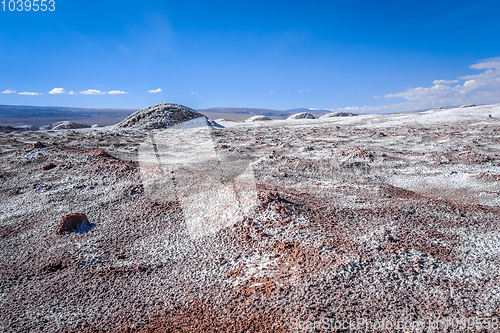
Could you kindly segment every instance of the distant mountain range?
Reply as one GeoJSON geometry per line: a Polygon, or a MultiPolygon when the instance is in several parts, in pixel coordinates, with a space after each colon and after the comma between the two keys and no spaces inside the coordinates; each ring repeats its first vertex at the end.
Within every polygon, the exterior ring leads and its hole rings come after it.
{"type": "MultiPolygon", "coordinates": [[[[38,106],[26,106],[0,105],[0,125],[9,126],[14,126],[29,125],[40,126],[49,125],[61,121],[73,121],[79,123],[90,125],[97,124],[104,126],[112,125],[118,123],[138,109],[107,109],[64,107],[38,106]]],[[[298,108],[286,110],[281,110],[254,108],[218,107],[213,108],[199,109],[197,111],[205,115],[213,120],[224,118],[238,121],[242,121],[256,115],[261,115],[270,117],[273,119],[283,119],[297,113],[308,112],[317,117],[333,112],[329,110],[312,110],[305,108],[298,108]]],[[[420,109],[422,110],[404,111],[399,113],[412,113],[426,111],[429,109],[420,109]]]]}
{"type": "MultiPolygon", "coordinates": [[[[137,110],[135,109],[99,109],[85,108],[63,107],[29,106],[0,105],[0,124],[3,125],[15,126],[28,125],[40,126],[52,124],[61,121],[72,121],[89,125],[97,124],[105,126],[116,124],[137,110]]],[[[289,110],[280,110],[251,108],[214,107],[216,108],[198,109],[199,112],[214,120],[223,118],[241,121],[256,115],[262,115],[277,119],[285,118],[293,114],[301,112],[309,112],[318,117],[331,111],[325,110],[310,110],[305,108],[301,108],[289,110]]]]}
{"type": "Polygon", "coordinates": [[[0,124],[13,126],[28,125],[42,126],[52,124],[59,121],[73,121],[90,125],[95,124],[99,124],[105,126],[115,124],[122,120],[132,113],[136,111],[135,109],[98,109],[84,108],[62,107],[28,106],[24,106],[0,105],[0,124]]]}
{"type": "Polygon", "coordinates": [[[213,108],[201,109],[197,110],[197,111],[206,115],[210,118],[214,119],[223,118],[229,118],[233,120],[243,120],[248,118],[252,116],[259,115],[267,116],[275,119],[279,119],[288,117],[296,113],[307,112],[312,114],[317,117],[332,111],[324,110],[311,110],[304,108],[300,108],[288,110],[261,109],[259,108],[241,108],[219,107],[213,108]]]}

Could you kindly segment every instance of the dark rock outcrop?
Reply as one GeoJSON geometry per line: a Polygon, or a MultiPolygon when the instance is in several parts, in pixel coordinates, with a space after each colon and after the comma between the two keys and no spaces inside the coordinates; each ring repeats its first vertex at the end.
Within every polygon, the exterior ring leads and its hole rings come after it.
{"type": "Polygon", "coordinates": [[[83,224],[89,224],[87,217],[84,213],[71,213],[67,215],[66,215],[61,219],[57,228],[55,232],[58,234],[62,234],[66,233],[71,232],[78,228],[83,224]]]}

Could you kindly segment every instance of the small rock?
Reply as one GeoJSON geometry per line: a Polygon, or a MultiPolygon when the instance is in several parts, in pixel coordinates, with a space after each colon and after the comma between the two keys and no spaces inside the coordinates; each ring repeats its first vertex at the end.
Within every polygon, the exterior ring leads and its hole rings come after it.
{"type": "Polygon", "coordinates": [[[10,190],[6,193],[10,196],[16,195],[21,193],[21,192],[20,188],[15,188],[10,190]]]}
{"type": "Polygon", "coordinates": [[[54,168],[57,166],[53,163],[47,163],[42,166],[42,170],[49,170],[54,168]]]}
{"type": "Polygon", "coordinates": [[[466,104],[459,107],[462,108],[474,107],[477,105],[471,104],[466,104]]]}
{"type": "Polygon", "coordinates": [[[81,226],[81,225],[85,223],[89,223],[88,219],[84,213],[70,213],[62,218],[60,221],[58,226],[55,232],[58,234],[62,234],[67,232],[71,232],[81,226]]]}
{"type": "Polygon", "coordinates": [[[147,267],[145,264],[138,264],[135,268],[136,271],[141,272],[146,272],[148,268],[147,267]]]}
{"type": "Polygon", "coordinates": [[[36,143],[32,144],[32,148],[44,148],[47,146],[45,145],[41,142],[37,141],[36,143]]]}
{"type": "Polygon", "coordinates": [[[126,259],[126,255],[124,254],[118,254],[117,256],[116,254],[116,259],[121,260],[126,259]]]}

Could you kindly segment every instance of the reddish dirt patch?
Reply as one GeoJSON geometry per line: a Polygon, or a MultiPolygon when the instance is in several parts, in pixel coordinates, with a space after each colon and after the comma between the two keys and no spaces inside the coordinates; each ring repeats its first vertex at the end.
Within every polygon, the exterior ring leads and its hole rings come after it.
{"type": "Polygon", "coordinates": [[[342,156],[350,157],[352,158],[356,157],[363,158],[373,158],[373,154],[367,152],[359,147],[355,147],[347,150],[341,151],[340,154],[342,156]]]}
{"type": "Polygon", "coordinates": [[[500,174],[492,174],[482,173],[477,177],[484,179],[492,181],[500,181],[500,174]]]}
{"type": "Polygon", "coordinates": [[[152,321],[140,329],[122,328],[114,332],[140,332],[144,333],[149,332],[153,333],[174,332],[283,332],[288,331],[288,324],[285,320],[285,315],[272,311],[267,311],[260,313],[253,312],[251,307],[243,308],[239,308],[237,312],[233,309],[222,309],[212,301],[203,301],[191,300],[192,305],[188,307],[182,305],[178,305],[169,310],[162,311],[156,315],[152,321]]]}
{"type": "Polygon", "coordinates": [[[385,192],[392,197],[400,198],[405,199],[414,199],[416,200],[423,199],[425,198],[421,195],[415,192],[398,187],[397,187],[389,185],[385,187],[385,192]]]}
{"type": "MultiPolygon", "coordinates": [[[[411,248],[417,249],[423,252],[431,255],[445,261],[452,261],[456,254],[454,250],[450,248],[444,247],[435,243],[430,241],[427,237],[420,236],[409,230],[404,230],[395,237],[391,235],[386,235],[386,243],[381,245],[382,248],[389,249],[398,249],[406,251],[411,248]]],[[[428,233],[432,235],[432,232],[428,233]]]]}
{"type": "Polygon", "coordinates": [[[109,158],[115,158],[102,149],[98,148],[93,148],[95,149],[91,149],[88,154],[90,156],[100,157],[109,158]]]}
{"type": "Polygon", "coordinates": [[[73,265],[73,261],[70,259],[66,259],[68,260],[63,260],[53,264],[48,265],[43,268],[43,271],[47,273],[54,272],[56,272],[73,265]]]}

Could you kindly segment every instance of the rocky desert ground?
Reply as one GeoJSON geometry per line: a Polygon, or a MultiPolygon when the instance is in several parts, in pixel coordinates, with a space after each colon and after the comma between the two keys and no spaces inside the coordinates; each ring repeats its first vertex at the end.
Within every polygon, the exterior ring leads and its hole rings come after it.
{"type": "Polygon", "coordinates": [[[243,122],[219,121],[223,128],[187,108],[164,104],[140,111],[118,125],[109,127],[35,131],[2,130],[0,136],[0,332],[307,332],[368,331],[423,332],[498,331],[500,299],[500,105],[433,110],[415,114],[369,115],[243,122]]]}

